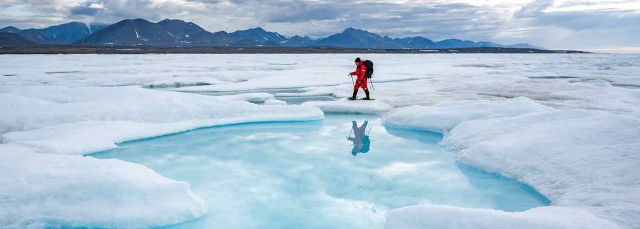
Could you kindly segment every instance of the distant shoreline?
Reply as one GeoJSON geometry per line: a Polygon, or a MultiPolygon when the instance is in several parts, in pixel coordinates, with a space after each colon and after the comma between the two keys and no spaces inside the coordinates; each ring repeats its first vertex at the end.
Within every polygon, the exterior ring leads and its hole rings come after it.
{"type": "Polygon", "coordinates": [[[0,55],[7,54],[328,54],[351,53],[387,53],[392,54],[396,53],[417,54],[444,54],[463,53],[467,54],[474,53],[511,53],[515,54],[532,53],[589,53],[589,52],[570,50],[549,50],[493,47],[469,48],[445,49],[370,49],[327,47],[168,47],[146,46],[96,46],[74,45],[29,45],[25,46],[0,46],[0,55]]]}

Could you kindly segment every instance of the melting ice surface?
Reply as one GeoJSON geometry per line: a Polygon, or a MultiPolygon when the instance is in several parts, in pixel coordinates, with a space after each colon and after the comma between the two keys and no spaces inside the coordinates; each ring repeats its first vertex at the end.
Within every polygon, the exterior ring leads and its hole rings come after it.
{"type": "MultiPolygon", "coordinates": [[[[287,122],[234,125],[196,130],[184,133],[126,143],[116,149],[91,155],[98,158],[115,158],[145,165],[169,178],[188,182],[193,192],[206,200],[210,205],[209,214],[192,221],[166,227],[175,228],[384,228],[386,212],[390,209],[425,203],[496,209],[507,211],[522,211],[549,203],[546,199],[527,186],[512,180],[456,164],[454,155],[441,149],[437,144],[443,136],[433,133],[385,128],[380,125],[380,118],[376,116],[348,115],[327,115],[325,121],[309,122],[287,122]],[[347,139],[357,137],[352,130],[352,120],[357,121],[357,127],[361,127],[364,120],[368,120],[369,152],[353,154],[354,142],[347,139]]],[[[366,151],[361,146],[355,151],[366,151]]]]}

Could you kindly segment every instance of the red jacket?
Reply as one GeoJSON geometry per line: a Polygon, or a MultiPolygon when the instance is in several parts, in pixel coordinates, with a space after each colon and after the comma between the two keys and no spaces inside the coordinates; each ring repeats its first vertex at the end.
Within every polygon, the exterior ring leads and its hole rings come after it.
{"type": "Polygon", "coordinates": [[[352,72],[351,75],[356,75],[358,80],[364,80],[366,72],[366,66],[364,65],[364,61],[362,61],[357,65],[356,70],[357,71],[352,72]]]}

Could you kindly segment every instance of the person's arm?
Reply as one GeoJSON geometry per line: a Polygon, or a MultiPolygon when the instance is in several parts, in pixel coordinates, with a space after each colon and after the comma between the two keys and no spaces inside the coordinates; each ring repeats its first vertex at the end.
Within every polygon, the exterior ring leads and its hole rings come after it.
{"type": "Polygon", "coordinates": [[[358,73],[357,75],[359,67],[356,67],[356,70],[353,72],[349,73],[350,76],[354,75],[358,76],[358,73]]]}
{"type": "Polygon", "coordinates": [[[359,80],[363,80],[365,76],[366,72],[366,66],[364,64],[360,64],[357,70],[358,81],[359,80]]]}

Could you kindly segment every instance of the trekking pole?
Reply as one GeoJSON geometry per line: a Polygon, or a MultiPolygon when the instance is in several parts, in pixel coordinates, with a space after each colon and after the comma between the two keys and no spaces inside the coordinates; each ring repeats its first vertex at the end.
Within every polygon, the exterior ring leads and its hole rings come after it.
{"type": "Polygon", "coordinates": [[[373,83],[372,78],[369,78],[369,80],[371,84],[372,90],[375,90],[373,83]]]}
{"type": "Polygon", "coordinates": [[[372,130],[372,124],[369,128],[368,133],[367,131],[367,136],[371,135],[370,134],[371,128],[372,130]]]}
{"type": "Polygon", "coordinates": [[[354,129],[351,129],[349,135],[348,134],[347,139],[350,137],[353,130],[354,129]]]}
{"type": "Polygon", "coordinates": [[[355,83],[353,79],[353,75],[349,74],[351,76],[352,82],[352,86],[355,86],[355,83]]]}

